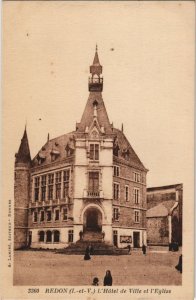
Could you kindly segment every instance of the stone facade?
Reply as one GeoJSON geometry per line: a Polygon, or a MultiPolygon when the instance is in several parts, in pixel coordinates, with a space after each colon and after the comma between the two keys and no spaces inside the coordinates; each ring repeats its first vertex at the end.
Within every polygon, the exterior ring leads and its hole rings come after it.
{"type": "Polygon", "coordinates": [[[168,245],[172,243],[177,243],[182,246],[182,211],[183,189],[183,184],[177,184],[175,185],[166,186],[151,188],[147,188],[147,206],[148,208],[146,216],[147,218],[147,240],[148,244],[157,245],[168,245]]]}
{"type": "Polygon", "coordinates": [[[102,68],[96,51],[93,64],[90,68],[91,77],[89,79],[89,97],[80,122],[76,124],[76,130],[72,132],[48,141],[31,161],[26,129],[18,152],[16,156],[15,173],[15,248],[26,246],[34,248],[61,248],[66,247],[71,243],[75,243],[84,238],[86,233],[93,232],[93,236],[102,235],[105,243],[113,244],[119,247],[126,247],[129,243],[134,247],[141,247],[142,243],[146,243],[146,176],[147,170],[142,163],[126,138],[122,130],[115,129],[109,120],[102,97],[103,80],[101,76],[102,68]],[[23,166],[22,172],[20,168],[21,162],[23,166]]]}

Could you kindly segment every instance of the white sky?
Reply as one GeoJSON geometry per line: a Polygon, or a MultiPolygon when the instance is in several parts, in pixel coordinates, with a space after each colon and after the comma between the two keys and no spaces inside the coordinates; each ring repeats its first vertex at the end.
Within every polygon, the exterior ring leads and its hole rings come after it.
{"type": "Polygon", "coordinates": [[[104,84],[103,97],[110,120],[119,129],[124,122],[124,132],[139,157],[149,171],[147,179],[148,186],[155,186],[185,182],[193,160],[193,81],[194,67],[193,63],[194,51],[194,2],[98,2],[77,3],[65,2],[28,2],[4,2],[4,55],[3,59],[4,75],[4,149],[7,159],[7,177],[12,176],[14,165],[14,155],[18,150],[26,120],[32,158],[46,141],[48,132],[52,138],[74,130],[76,121],[80,121],[88,96],[88,86],[89,66],[93,60],[96,42],[98,45],[100,61],[103,67],[104,84]]]}

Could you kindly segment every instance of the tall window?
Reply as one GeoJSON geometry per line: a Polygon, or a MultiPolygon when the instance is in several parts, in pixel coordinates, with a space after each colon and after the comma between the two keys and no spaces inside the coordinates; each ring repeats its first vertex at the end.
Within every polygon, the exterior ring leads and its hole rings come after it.
{"type": "Polygon", "coordinates": [[[139,223],[140,221],[140,214],[139,210],[135,210],[134,212],[135,216],[134,215],[135,219],[135,223],[139,223]]]}
{"type": "Polygon", "coordinates": [[[46,215],[47,217],[47,222],[50,222],[52,218],[52,214],[51,211],[47,211],[46,215]]]}
{"type": "Polygon", "coordinates": [[[68,233],[68,241],[69,243],[73,242],[73,230],[69,230],[68,233]]]}
{"type": "Polygon", "coordinates": [[[41,176],[41,200],[44,201],[46,200],[46,175],[42,175],[44,176],[41,176]]]}
{"type": "Polygon", "coordinates": [[[99,172],[89,172],[89,191],[94,192],[100,191],[99,190],[99,172]]]}
{"type": "Polygon", "coordinates": [[[113,188],[113,194],[114,200],[118,200],[119,198],[119,184],[118,183],[114,183],[113,188]]]}
{"type": "Polygon", "coordinates": [[[114,172],[114,176],[117,176],[118,178],[120,171],[119,173],[120,169],[119,166],[114,166],[114,170],[113,168],[114,172]]]}
{"type": "Polygon", "coordinates": [[[42,212],[41,210],[40,221],[43,222],[45,218],[45,214],[43,210],[42,212]]]}
{"type": "Polygon", "coordinates": [[[141,182],[141,174],[136,172],[133,172],[133,180],[136,182],[141,182]]]}
{"type": "Polygon", "coordinates": [[[139,204],[139,200],[140,192],[139,188],[134,188],[134,202],[135,204],[139,204]]]}
{"type": "Polygon", "coordinates": [[[93,160],[99,160],[99,145],[97,144],[90,144],[90,159],[93,160]]]}
{"type": "Polygon", "coordinates": [[[63,220],[66,221],[67,221],[68,217],[68,212],[67,208],[63,208],[63,220]]]}
{"type": "Polygon", "coordinates": [[[59,210],[55,210],[55,221],[58,221],[60,218],[60,214],[59,210]]]}
{"type": "Polygon", "coordinates": [[[60,239],[60,232],[57,230],[55,230],[54,233],[54,243],[59,243],[60,239]]]}
{"type": "Polygon", "coordinates": [[[55,180],[56,184],[56,199],[60,199],[61,197],[61,172],[58,172],[57,171],[55,180]]]}
{"type": "Polygon", "coordinates": [[[35,211],[33,214],[33,222],[35,222],[35,224],[38,220],[38,213],[35,211]]]}
{"type": "Polygon", "coordinates": [[[67,198],[65,197],[69,196],[69,188],[70,174],[70,170],[68,169],[69,170],[65,170],[63,173],[63,198],[67,198]]]}
{"type": "Polygon", "coordinates": [[[47,231],[46,234],[46,242],[51,243],[52,241],[52,232],[51,231],[47,231]]]}
{"type": "Polygon", "coordinates": [[[40,231],[39,234],[39,242],[44,242],[44,239],[45,235],[44,231],[40,231]]]}
{"type": "Polygon", "coordinates": [[[37,201],[39,200],[39,191],[40,181],[40,177],[35,177],[34,193],[34,200],[37,201]]]}
{"type": "Polygon", "coordinates": [[[128,201],[129,201],[129,186],[126,185],[125,188],[125,200],[128,201]]]}
{"type": "Polygon", "coordinates": [[[53,199],[53,193],[54,179],[54,174],[49,174],[48,177],[48,199],[51,200],[53,199]]]}
{"type": "Polygon", "coordinates": [[[118,221],[119,219],[119,209],[117,208],[113,208],[113,217],[114,221],[118,221]]]}

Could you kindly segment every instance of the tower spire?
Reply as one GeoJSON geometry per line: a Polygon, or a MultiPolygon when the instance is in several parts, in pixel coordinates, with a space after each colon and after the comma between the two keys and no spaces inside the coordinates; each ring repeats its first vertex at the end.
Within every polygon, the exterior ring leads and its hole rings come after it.
{"type": "Polygon", "coordinates": [[[95,54],[94,58],[93,63],[90,67],[91,78],[90,76],[89,81],[89,91],[97,92],[101,92],[103,88],[103,78],[101,77],[102,71],[102,67],[99,61],[98,52],[98,48],[96,44],[95,53],[95,54]]]}
{"type": "Polygon", "coordinates": [[[22,137],[20,146],[17,154],[16,155],[16,161],[14,162],[19,163],[30,163],[31,161],[30,151],[29,146],[27,133],[26,128],[26,123],[25,126],[23,137],[22,137]]]}

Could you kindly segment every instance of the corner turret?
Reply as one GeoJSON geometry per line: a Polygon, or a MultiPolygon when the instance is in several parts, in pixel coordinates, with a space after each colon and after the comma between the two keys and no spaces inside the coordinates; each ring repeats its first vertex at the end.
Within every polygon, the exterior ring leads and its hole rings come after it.
{"type": "Polygon", "coordinates": [[[16,157],[15,162],[15,167],[14,190],[14,208],[15,206],[14,213],[14,248],[17,249],[27,247],[29,242],[28,237],[28,210],[30,198],[30,175],[31,159],[26,127],[25,128],[24,132],[18,152],[15,156],[16,157]]]}

